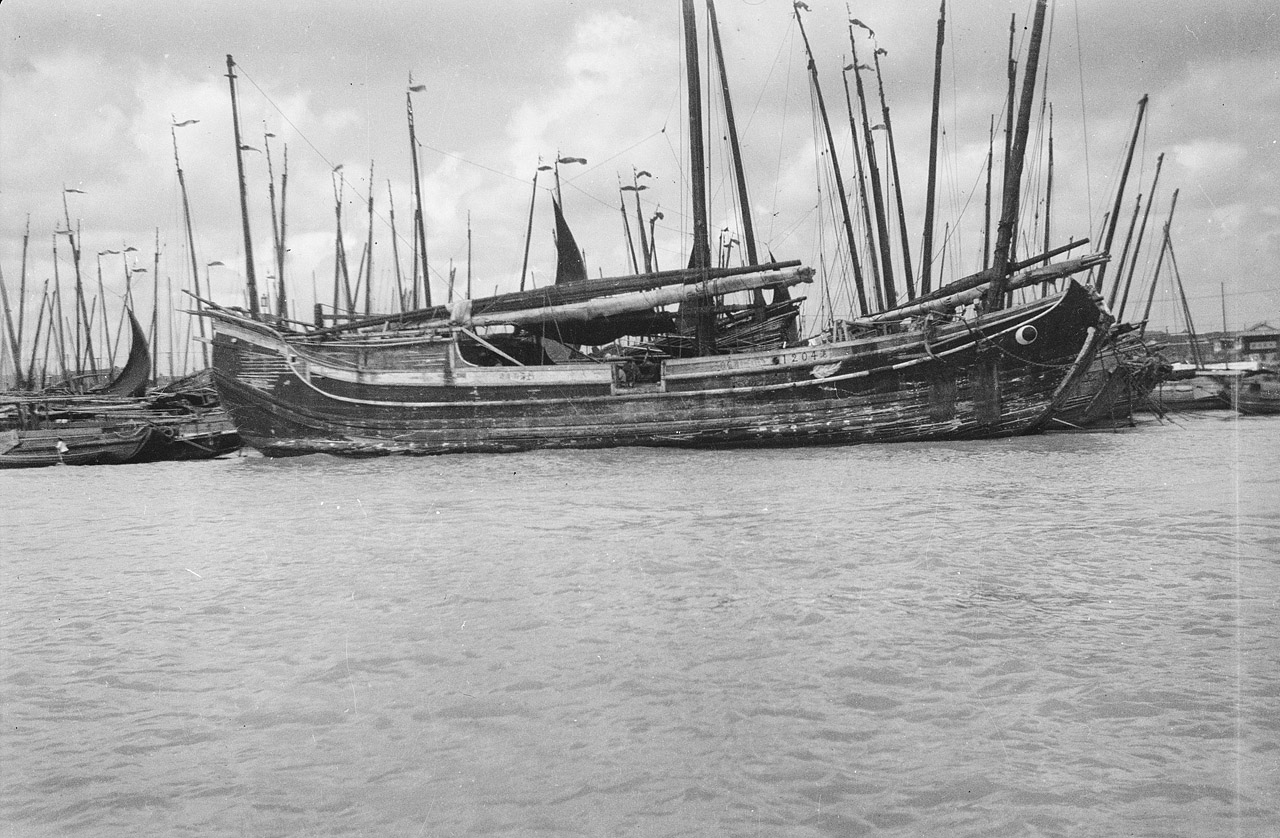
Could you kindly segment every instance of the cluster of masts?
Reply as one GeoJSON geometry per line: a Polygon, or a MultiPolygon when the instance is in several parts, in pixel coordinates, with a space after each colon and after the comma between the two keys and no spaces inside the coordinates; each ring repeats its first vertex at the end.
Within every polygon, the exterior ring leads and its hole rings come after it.
{"type": "MultiPolygon", "coordinates": [[[[809,7],[796,1],[792,10],[806,50],[810,81],[822,127],[860,316],[868,318],[933,299],[957,288],[935,289],[933,271],[940,95],[947,3],[942,0],[937,26],[926,198],[918,266],[913,264],[891,115],[883,84],[880,48],[870,27],[854,17],[847,20],[851,61],[842,67],[842,83],[852,141],[860,226],[850,207],[831,122],[802,14],[809,7]],[[881,119],[873,125],[862,73],[874,71],[881,119]],[[869,65],[859,53],[859,29],[871,39],[869,65]],[[888,161],[879,160],[873,132],[883,130],[888,161]],[[892,246],[895,234],[901,246],[899,274],[892,246]],[[888,184],[892,185],[896,219],[889,216],[888,184]]],[[[1021,185],[1047,0],[1037,0],[1019,101],[1015,107],[1017,61],[1014,55],[1014,21],[1010,21],[1009,71],[1001,213],[991,246],[992,150],[988,152],[983,270],[958,284],[992,283],[983,305],[993,310],[1006,304],[1004,285],[1014,272],[1086,244],[1087,238],[1052,248],[1049,219],[1053,173],[1053,136],[1049,129],[1043,253],[1018,261],[1014,254],[1021,185]]],[[[58,235],[67,236],[75,269],[73,316],[66,316],[59,278],[43,294],[29,358],[23,351],[27,232],[15,323],[1,276],[10,353],[20,385],[32,386],[42,340],[46,364],[55,344],[63,379],[71,381],[114,362],[125,315],[113,335],[105,310],[101,257],[116,251],[98,253],[99,312],[84,290],[78,232],[73,230],[63,194],[65,228],[54,234],[56,275],[58,235]],[[95,353],[96,328],[102,335],[95,353]]],[[[692,0],[682,0],[685,24],[693,194],[693,250],[688,265],[693,271],[728,266],[735,243],[747,265],[761,265],[713,0],[706,0],[711,39],[720,83],[741,220],[739,237],[723,229],[713,266],[708,231],[697,40],[692,0]]],[[[269,132],[263,137],[268,169],[275,286],[271,295],[259,294],[245,183],[244,151],[257,151],[242,142],[236,91],[236,64],[227,56],[240,195],[248,306],[252,314],[289,322],[289,299],[285,279],[288,149],[286,144],[278,190],[269,132]]],[[[374,167],[370,162],[367,208],[369,233],[353,276],[343,234],[343,166],[332,168],[336,228],[331,315],[316,300],[315,326],[370,317],[374,312],[374,167]]],[[[402,313],[433,306],[412,95],[425,89],[411,79],[405,94],[413,178],[412,268],[407,278],[402,274],[393,195],[388,181],[396,299],[402,313]]],[[[648,188],[649,171],[633,169],[631,184],[619,184],[619,202],[631,271],[648,274],[660,271],[655,236],[661,210],[646,217],[638,194],[648,188]]],[[[552,193],[560,257],[557,281],[587,279],[581,256],[563,217],[558,166],[587,163],[583,158],[556,154],[553,164],[540,164],[534,172],[520,279],[522,293],[529,275],[529,248],[540,173],[553,172],[556,183],[552,193]]],[[[1124,317],[1153,202],[1138,194],[1107,300],[1114,313],[1124,317]]],[[[1111,211],[1104,216],[1102,253],[1111,253],[1147,100],[1143,96],[1111,211]]],[[[188,196],[174,130],[173,142],[196,306],[205,298],[196,259],[188,196]]],[[[1177,271],[1169,230],[1178,197],[1174,190],[1156,266],[1140,321],[1149,318],[1157,277],[1166,256],[1177,271]]],[[[470,218],[468,214],[466,290],[456,288],[456,269],[450,264],[446,299],[472,295],[470,218]]],[[[159,338],[159,232],[149,339],[159,338]]],[[[132,276],[148,270],[125,262],[126,307],[132,308],[132,276]]],[[[1101,294],[1109,271],[1104,260],[1091,280],[1101,294]]],[[[1148,196],[1156,192],[1164,157],[1160,154],[1148,196]]],[[[201,362],[207,366],[203,318],[199,318],[201,362]]],[[[196,121],[173,122],[175,130],[196,121]]]]}

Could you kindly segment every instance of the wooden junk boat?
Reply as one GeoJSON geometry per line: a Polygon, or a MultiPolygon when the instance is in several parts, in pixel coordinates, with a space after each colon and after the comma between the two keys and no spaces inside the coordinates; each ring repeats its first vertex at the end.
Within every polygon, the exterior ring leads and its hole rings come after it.
{"type": "MultiPolygon", "coordinates": [[[[689,269],[608,279],[559,282],[553,286],[314,329],[259,313],[251,255],[247,260],[249,312],[205,303],[200,313],[213,319],[212,364],[216,388],[244,440],[270,457],[324,453],[356,456],[624,446],[751,446],[973,439],[1028,433],[1042,428],[1107,335],[1111,320],[1094,291],[1071,280],[1063,292],[1004,309],[1005,290],[1082,271],[1107,257],[1095,255],[1013,276],[1009,263],[896,310],[832,325],[822,336],[807,342],[788,340],[801,303],[787,289],[813,281],[813,271],[793,261],[719,270],[708,266],[696,54],[690,0],[685,0],[694,198],[694,250],[689,269]],[[720,304],[727,294],[755,294],[756,317],[720,304]],[[649,343],[621,348],[616,341],[622,335],[649,336],[649,343]],[[985,300],[982,311],[959,317],[956,308],[985,300]],[[760,306],[768,289],[773,289],[773,304],[760,306]]],[[[1000,227],[1007,255],[1012,219],[1000,227]]],[[[237,126],[231,56],[233,124],[237,126]]],[[[246,221],[246,254],[252,253],[246,221]]]]}
{"type": "Polygon", "coordinates": [[[132,333],[130,352],[124,367],[108,384],[85,393],[48,391],[0,394],[0,468],[24,468],[59,465],[112,465],[169,460],[210,459],[236,451],[243,445],[226,411],[217,402],[206,376],[176,382],[163,390],[145,393],[152,363],[145,335],[132,312],[127,311],[132,333]]]}

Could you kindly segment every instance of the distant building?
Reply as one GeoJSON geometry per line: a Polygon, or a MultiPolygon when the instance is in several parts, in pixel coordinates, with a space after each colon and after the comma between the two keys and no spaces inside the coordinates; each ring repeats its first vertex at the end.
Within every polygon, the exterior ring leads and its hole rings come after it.
{"type": "MultiPolygon", "coordinates": [[[[1243,331],[1231,332],[1208,332],[1197,335],[1196,345],[1200,353],[1200,361],[1207,364],[1228,362],[1255,361],[1270,365],[1280,364],[1280,330],[1264,321],[1243,331]]],[[[1196,363],[1190,335],[1183,333],[1148,332],[1146,338],[1156,344],[1164,358],[1172,363],[1196,363]]]]}

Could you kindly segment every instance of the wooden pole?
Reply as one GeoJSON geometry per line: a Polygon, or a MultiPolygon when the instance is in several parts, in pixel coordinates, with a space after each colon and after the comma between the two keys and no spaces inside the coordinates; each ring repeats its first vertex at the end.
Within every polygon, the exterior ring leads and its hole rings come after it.
{"type": "Polygon", "coordinates": [[[983,255],[983,270],[990,269],[991,243],[992,176],[993,172],[994,142],[994,116],[992,114],[989,125],[989,147],[986,168],[986,180],[984,214],[983,255]]]}
{"type": "Polygon", "coordinates": [[[857,58],[856,43],[852,24],[848,28],[856,88],[863,124],[863,134],[876,220],[879,237],[879,250],[883,296],[887,307],[892,309],[897,306],[896,289],[892,264],[887,218],[882,188],[872,132],[867,110],[866,98],[857,58]]]}
{"type": "Polygon", "coordinates": [[[904,284],[907,299],[916,297],[914,286],[914,273],[911,259],[900,177],[890,111],[884,89],[879,56],[885,51],[877,47],[873,52],[878,89],[885,129],[891,174],[893,178],[904,263],[904,284]]]}
{"type": "Polygon", "coordinates": [[[399,311],[404,312],[407,308],[403,285],[403,281],[398,250],[398,235],[395,223],[394,200],[390,179],[387,183],[388,191],[389,206],[394,272],[396,287],[396,298],[399,311]]]}
{"type": "MultiPolygon", "coordinates": [[[[191,266],[193,287],[195,292],[197,312],[202,311],[204,293],[201,289],[189,202],[184,173],[179,158],[175,126],[171,126],[171,135],[173,143],[175,163],[182,201],[184,225],[191,266]]],[[[205,318],[201,316],[195,317],[199,332],[202,369],[209,367],[208,349],[205,339],[205,318]]],[[[101,284],[101,269],[99,261],[99,279],[101,284]]],[[[110,362],[114,365],[114,353],[110,362]]]]}
{"type": "Polygon", "coordinates": [[[932,281],[933,235],[935,206],[939,124],[940,118],[940,91],[942,79],[942,65],[945,34],[946,0],[942,0],[937,27],[935,54],[935,68],[932,100],[930,145],[928,166],[924,228],[920,258],[922,263],[921,268],[920,291],[921,295],[929,293],[932,281]]]}
{"type": "Polygon", "coordinates": [[[35,370],[42,328],[44,323],[44,314],[49,305],[49,298],[48,289],[49,281],[45,279],[37,319],[35,331],[32,338],[32,350],[26,376],[27,387],[34,390],[35,378],[35,370]]]}
{"type": "Polygon", "coordinates": [[[1143,197],[1140,192],[1136,197],[1135,205],[1122,250],[1120,260],[1120,271],[1117,276],[1117,281],[1113,283],[1108,301],[1108,308],[1114,311],[1121,283],[1119,277],[1123,275],[1124,266],[1128,259],[1130,247],[1137,224],[1137,220],[1142,206],[1143,197]]]}
{"type": "MultiPolygon", "coordinates": [[[[1053,111],[1051,103],[1049,107],[1049,118],[1047,172],[1045,206],[1044,247],[1046,251],[1050,249],[1052,199],[1054,166],[1053,111]]],[[[1047,258],[1045,264],[1048,264],[1047,258]]]]}
{"type": "MultiPolygon", "coordinates": [[[[1144,94],[1138,103],[1138,111],[1131,139],[1127,150],[1121,175],[1117,188],[1115,203],[1111,211],[1110,222],[1106,229],[1106,234],[1103,245],[1104,251],[1109,252],[1114,238],[1126,185],[1148,101],[1148,95],[1144,94]]],[[[1105,263],[1099,267],[1095,283],[1095,289],[1101,293],[1107,270],[1107,264],[1105,263]]]]}
{"type": "Polygon", "coordinates": [[[875,227],[871,215],[871,203],[867,189],[857,123],[852,106],[852,100],[848,80],[849,71],[855,67],[851,63],[842,70],[842,79],[851,134],[851,144],[854,151],[861,209],[867,241],[868,264],[871,270],[872,286],[876,299],[877,309],[884,310],[885,304],[879,266],[878,250],[875,237],[875,227]]]}
{"type": "Polygon", "coordinates": [[[277,315],[283,319],[288,318],[288,299],[285,278],[285,267],[287,251],[287,187],[288,165],[288,148],[286,143],[283,148],[283,155],[280,198],[279,238],[277,248],[277,315]]]}
{"type": "MultiPolygon", "coordinates": [[[[710,255],[706,190],[706,172],[701,95],[701,82],[695,14],[692,0],[682,0],[682,11],[685,46],[691,184],[694,243],[689,268],[704,273],[710,268],[710,255]]],[[[713,300],[697,298],[693,307],[698,355],[715,354],[715,339],[713,300]]]]}
{"type": "Polygon", "coordinates": [[[365,254],[362,260],[364,263],[365,287],[364,313],[366,317],[372,315],[372,303],[374,291],[373,279],[374,195],[373,185],[374,177],[374,161],[371,159],[367,208],[367,223],[368,227],[365,254]]]}
{"type": "Polygon", "coordinates": [[[532,181],[531,194],[522,266],[519,289],[522,293],[525,290],[533,220],[536,199],[538,174],[543,169],[540,165],[535,171],[532,181]]]}
{"type": "Polygon", "coordinates": [[[1148,292],[1147,298],[1141,320],[1141,332],[1145,335],[1146,325],[1149,319],[1159,275],[1165,253],[1168,249],[1171,226],[1178,200],[1179,190],[1175,189],[1172,196],[1169,214],[1165,222],[1161,250],[1148,292]]]}
{"type": "Polygon", "coordinates": [[[21,353],[7,289],[4,279],[2,268],[0,268],[0,303],[2,303],[10,351],[15,374],[14,389],[19,390],[23,389],[23,375],[21,361],[21,353]]]}
{"type": "MultiPolygon", "coordinates": [[[[731,98],[718,22],[715,9],[714,0],[707,0],[710,27],[720,81],[736,187],[739,201],[744,246],[746,251],[748,265],[759,264],[750,203],[742,158],[741,150],[731,98]]],[[[762,303],[763,297],[761,292],[757,292],[762,303]]]]}
{"type": "Polygon", "coordinates": [[[856,245],[849,208],[839,164],[837,152],[821,89],[815,62],[801,19],[799,6],[794,6],[793,11],[801,32],[808,58],[808,68],[818,103],[820,116],[824,129],[841,210],[851,262],[853,268],[855,289],[861,313],[865,315],[872,313],[867,300],[861,267],[856,251],[856,245]]]}
{"type": "Polygon", "coordinates": [[[1126,307],[1132,282],[1136,269],[1151,208],[1154,203],[1164,157],[1162,152],[1157,159],[1156,168],[1151,188],[1139,229],[1138,237],[1129,269],[1125,277],[1124,287],[1119,306],[1115,313],[1117,321],[1121,321],[1126,307]]]}
{"type": "Polygon", "coordinates": [[[1035,90],[1035,82],[1043,33],[1047,0],[1037,0],[1015,133],[1005,174],[1001,217],[997,231],[997,238],[992,267],[994,276],[985,307],[988,312],[998,310],[1004,306],[1004,292],[1010,263],[1013,258],[1012,247],[1018,214],[1022,169],[1035,90]]]}
{"type": "MultiPolygon", "coordinates": [[[[429,266],[422,205],[421,185],[413,109],[411,94],[422,89],[422,86],[414,86],[410,76],[410,87],[406,95],[406,101],[414,186],[417,257],[421,260],[423,303],[426,307],[432,306],[429,273],[429,266]]],[[[414,281],[413,306],[416,310],[419,306],[417,275],[415,270],[414,281]]]]}
{"type": "Polygon", "coordinates": [[[246,182],[240,129],[233,57],[229,53],[226,57],[232,109],[233,125],[241,210],[242,226],[246,265],[246,282],[250,315],[256,319],[260,316],[258,292],[252,246],[252,240],[247,200],[246,182]]]}

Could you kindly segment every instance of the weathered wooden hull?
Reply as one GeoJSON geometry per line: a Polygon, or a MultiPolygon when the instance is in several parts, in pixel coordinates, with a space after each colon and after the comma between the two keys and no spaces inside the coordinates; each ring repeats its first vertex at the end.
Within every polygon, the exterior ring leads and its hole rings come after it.
{"type": "Polygon", "coordinates": [[[1161,411],[1172,411],[1176,412],[1227,409],[1231,407],[1227,385],[1220,379],[1210,376],[1197,376],[1192,378],[1161,382],[1155,389],[1151,397],[1152,406],[1161,411]]]}
{"type": "Polygon", "coordinates": [[[59,465],[117,465],[136,461],[152,436],[152,428],[145,424],[131,423],[126,425],[96,425],[33,430],[13,430],[0,432],[0,468],[26,468],[59,465]],[[66,447],[66,452],[58,452],[59,439],[66,447]]]}
{"type": "Polygon", "coordinates": [[[477,367],[463,361],[455,343],[425,336],[322,343],[283,335],[262,324],[225,313],[215,315],[213,366],[219,395],[245,441],[271,457],[327,452],[354,455],[494,452],[563,447],[797,445],[986,438],[1024,433],[1041,428],[1066,387],[1087,367],[1110,322],[1092,294],[1073,282],[1065,294],[971,321],[838,343],[665,361],[657,381],[635,384],[618,363],[477,367]]]}
{"type": "Polygon", "coordinates": [[[141,462],[206,460],[231,454],[243,447],[243,442],[227,411],[221,407],[202,410],[189,416],[161,417],[153,420],[154,433],[139,457],[141,462]]]}
{"type": "Polygon", "coordinates": [[[1272,375],[1246,377],[1235,382],[1230,391],[1230,397],[1233,408],[1240,413],[1250,415],[1280,415],[1280,377],[1272,375]]]}
{"type": "Polygon", "coordinates": [[[1134,411],[1147,405],[1153,390],[1158,384],[1165,366],[1135,334],[1129,332],[1118,340],[1105,343],[1096,354],[1087,371],[1069,387],[1061,404],[1053,413],[1049,428],[1086,428],[1102,426],[1132,425],[1134,411]]]}

